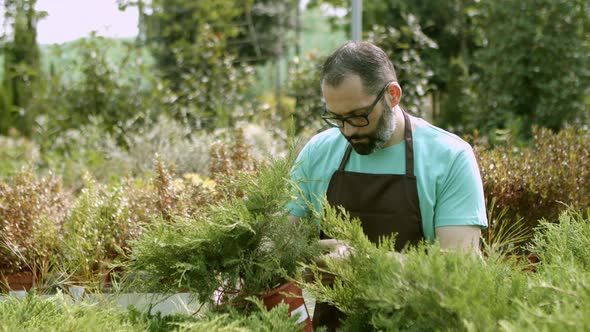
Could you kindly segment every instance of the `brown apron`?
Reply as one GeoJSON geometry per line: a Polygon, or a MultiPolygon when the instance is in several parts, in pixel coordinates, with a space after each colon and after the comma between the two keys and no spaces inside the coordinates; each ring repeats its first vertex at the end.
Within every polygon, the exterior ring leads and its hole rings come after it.
{"type": "MultiPolygon", "coordinates": [[[[333,174],[327,190],[327,199],[331,206],[342,206],[350,213],[351,217],[358,217],[361,221],[364,232],[372,242],[377,243],[380,236],[396,233],[395,251],[400,251],[407,245],[417,245],[424,237],[423,233],[416,178],[414,174],[414,159],[411,123],[408,115],[403,111],[405,123],[404,138],[405,142],[406,168],[406,174],[373,174],[353,172],[348,172],[344,170],[352,149],[349,144],[338,169],[333,174]]],[[[321,326],[327,327],[328,331],[334,331],[340,324],[340,320],[345,317],[337,308],[326,303],[317,303],[314,311],[313,322],[314,329],[321,326]]],[[[321,233],[321,238],[326,238],[325,234],[321,233]]]]}

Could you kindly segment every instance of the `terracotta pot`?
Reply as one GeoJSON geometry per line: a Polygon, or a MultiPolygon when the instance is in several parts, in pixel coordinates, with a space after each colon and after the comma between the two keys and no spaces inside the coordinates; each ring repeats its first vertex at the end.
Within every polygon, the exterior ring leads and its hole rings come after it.
{"type": "Polygon", "coordinates": [[[521,263],[523,262],[527,264],[522,267],[522,272],[536,272],[536,267],[540,261],[539,257],[535,255],[531,254],[527,254],[529,255],[511,255],[507,257],[510,259],[514,259],[516,263],[521,263]]]}
{"type": "Polygon", "coordinates": [[[6,276],[6,280],[8,284],[9,290],[20,291],[24,290],[29,291],[33,288],[34,284],[34,280],[33,273],[29,271],[22,271],[24,272],[19,272],[11,274],[6,276]]]}
{"type": "Polygon", "coordinates": [[[304,323],[303,331],[308,332],[312,331],[312,323],[303,297],[301,288],[293,282],[290,282],[282,285],[261,297],[262,300],[267,309],[271,309],[281,303],[286,303],[289,307],[289,316],[299,313],[298,323],[304,323]]]}

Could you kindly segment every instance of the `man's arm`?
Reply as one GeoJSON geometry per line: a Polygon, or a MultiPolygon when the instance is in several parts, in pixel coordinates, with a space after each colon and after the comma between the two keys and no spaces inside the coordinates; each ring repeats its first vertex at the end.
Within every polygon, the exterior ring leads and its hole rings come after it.
{"type": "Polygon", "coordinates": [[[466,251],[471,250],[475,252],[479,252],[479,243],[481,231],[480,226],[474,225],[476,226],[445,226],[437,227],[435,231],[438,240],[442,249],[445,250],[464,250],[466,251]]]}

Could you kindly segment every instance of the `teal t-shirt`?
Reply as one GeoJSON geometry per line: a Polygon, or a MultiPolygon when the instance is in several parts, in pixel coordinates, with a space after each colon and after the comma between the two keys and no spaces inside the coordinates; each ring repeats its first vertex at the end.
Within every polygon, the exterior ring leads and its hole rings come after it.
{"type": "MultiPolygon", "coordinates": [[[[435,239],[435,227],[477,225],[483,228],[487,227],[487,220],[483,189],[480,173],[473,151],[470,145],[455,135],[438,128],[419,118],[411,117],[413,131],[415,167],[423,228],[426,239],[435,239]]],[[[331,128],[313,137],[302,149],[291,172],[291,178],[300,190],[301,197],[296,193],[296,199],[288,205],[291,214],[300,217],[311,214],[303,198],[312,204],[315,210],[320,212],[332,174],[336,171],[344,155],[348,143],[337,128],[331,128]]],[[[405,141],[397,144],[377,151],[368,155],[359,155],[353,150],[345,169],[347,171],[378,174],[405,174],[405,141]]]]}

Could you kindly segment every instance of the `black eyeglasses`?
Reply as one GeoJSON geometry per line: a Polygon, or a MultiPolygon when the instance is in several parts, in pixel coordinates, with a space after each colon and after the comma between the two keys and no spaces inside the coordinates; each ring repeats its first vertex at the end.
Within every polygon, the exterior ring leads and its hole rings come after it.
{"type": "Polygon", "coordinates": [[[383,96],[387,88],[391,83],[390,81],[383,87],[377,96],[374,102],[370,105],[368,110],[365,114],[359,115],[352,115],[345,117],[339,117],[332,115],[325,109],[321,117],[330,127],[344,128],[344,121],[354,127],[364,127],[369,125],[369,121],[368,117],[383,96]]]}

